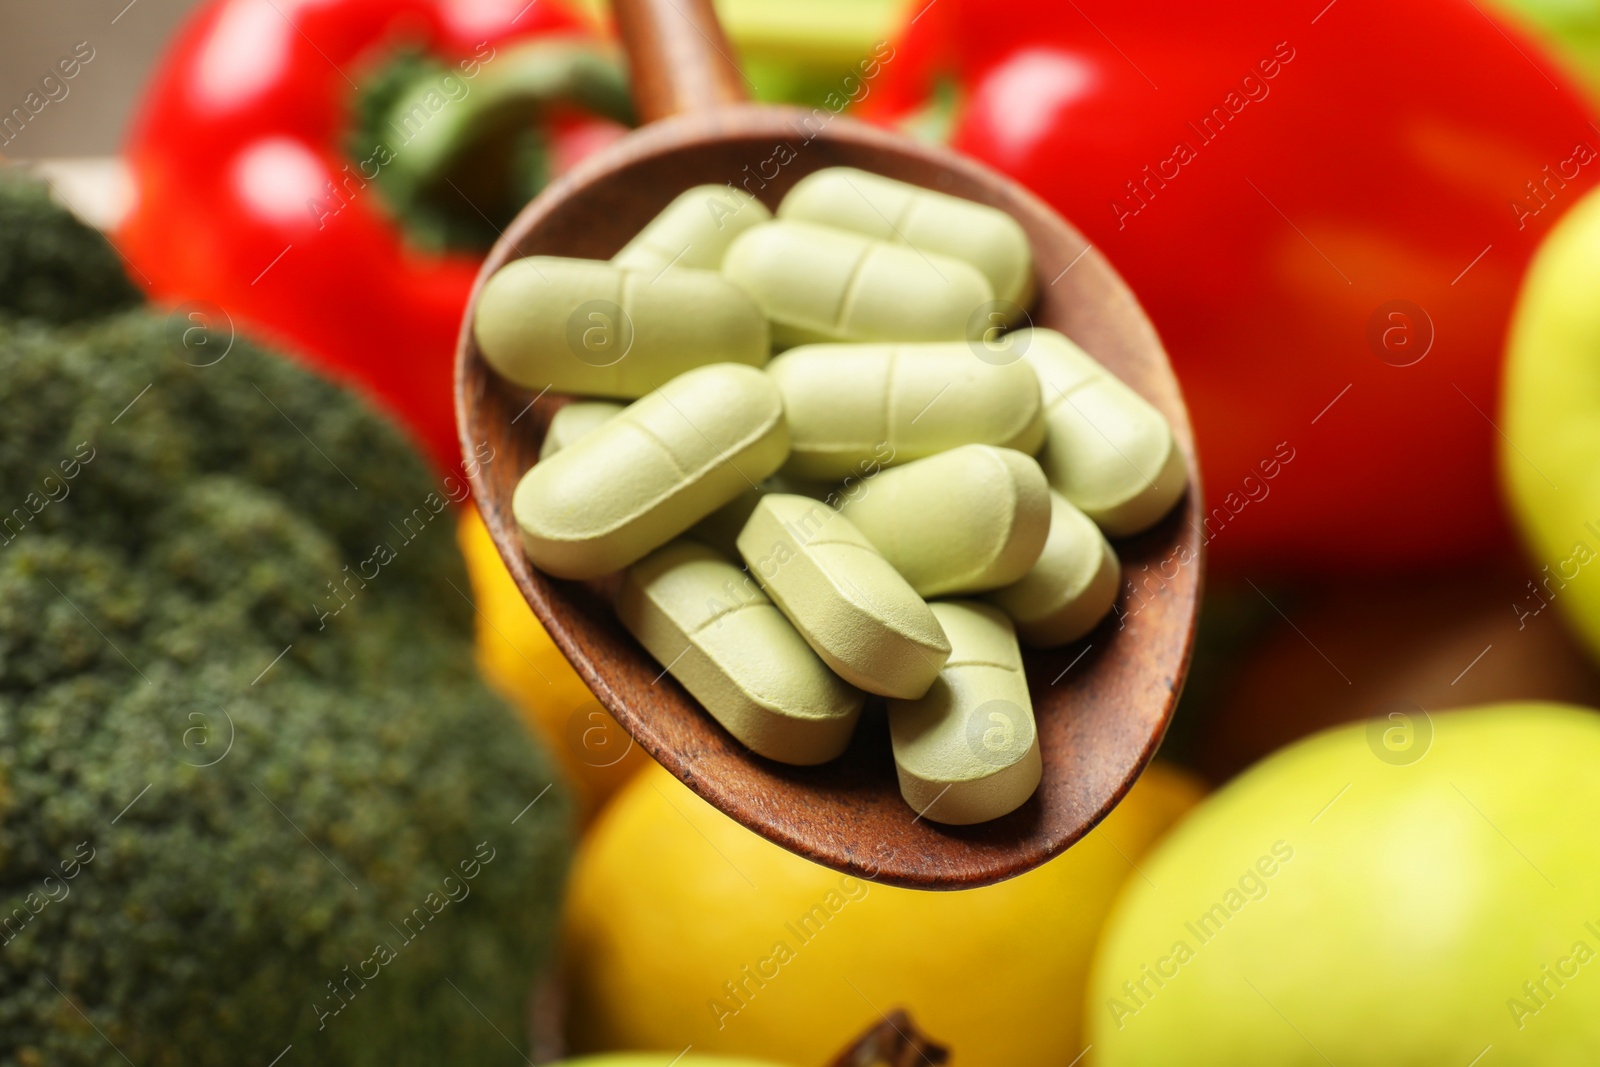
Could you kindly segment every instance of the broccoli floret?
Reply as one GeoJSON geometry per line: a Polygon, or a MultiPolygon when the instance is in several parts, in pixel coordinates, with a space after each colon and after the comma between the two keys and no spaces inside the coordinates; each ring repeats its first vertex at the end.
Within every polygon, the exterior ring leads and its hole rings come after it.
{"type": "MultiPolygon", "coordinates": [[[[0,314],[0,776],[0,1066],[269,1064],[354,1066],[523,1063],[525,996],[549,954],[570,839],[568,799],[543,753],[476,675],[471,652],[472,609],[449,506],[465,482],[434,477],[397,431],[353,396],[241,338],[214,366],[194,367],[171,345],[163,316],[138,308],[60,329],[0,314]]],[[[18,261],[16,234],[0,229],[0,262],[18,261]]]]}
{"type": "Polygon", "coordinates": [[[0,315],[34,319],[61,325],[95,315],[132,307],[140,301],[140,293],[127,277],[118,255],[103,236],[53,204],[46,187],[11,170],[0,170],[0,315]]]}

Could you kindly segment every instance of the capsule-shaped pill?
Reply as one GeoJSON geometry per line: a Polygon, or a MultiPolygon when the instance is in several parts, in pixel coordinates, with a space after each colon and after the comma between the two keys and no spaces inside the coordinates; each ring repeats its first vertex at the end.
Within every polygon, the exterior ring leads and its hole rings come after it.
{"type": "Polygon", "coordinates": [[[575,401],[565,405],[557,411],[551,420],[541,445],[540,460],[546,459],[606,422],[624,410],[625,405],[603,401],[575,401]]]}
{"type": "Polygon", "coordinates": [[[1051,517],[1048,537],[1038,561],[1018,582],[989,593],[984,599],[1003,610],[1012,620],[1021,641],[1035,648],[1055,647],[1080,638],[1092,630],[1114,605],[1121,581],[1120,564],[1110,544],[1095,523],[1054,490],[1050,494],[1051,517]]]}
{"type": "Polygon", "coordinates": [[[725,361],[762,366],[770,354],[770,332],[762,312],[748,294],[716,272],[688,269],[656,273],[624,269],[603,261],[537,256],[511,262],[491,276],[479,296],[474,319],[475,337],[485,359],[502,377],[522,387],[602,397],[638,398],[694,367],[725,361]]]}
{"type": "Polygon", "coordinates": [[[965,261],[985,275],[997,299],[1022,308],[1032,300],[1035,285],[1030,244],[1020,224],[1005,211],[854,168],[835,167],[819,170],[801,179],[780,202],[777,217],[831,226],[965,261]]]}
{"type": "Polygon", "coordinates": [[[657,275],[669,267],[718,270],[729,243],[742,232],[772,218],[770,210],[746,192],[732,185],[707,185],[694,186],[678,196],[623,247],[611,260],[616,265],[657,275]]]}
{"type": "Polygon", "coordinates": [[[803,482],[775,475],[753,487],[747,488],[730,502],[715,511],[689,529],[685,536],[702,543],[731,558],[738,558],[737,538],[761,498],[771,493],[791,493],[806,496],[833,504],[838,495],[830,484],[803,482]]]}
{"type": "Polygon", "coordinates": [[[994,298],[988,282],[975,267],[956,259],[808,222],[778,220],[751,228],[734,240],[723,259],[722,272],[749,292],[772,321],[774,341],[781,346],[821,341],[935,341],[964,339],[970,318],[994,298]]]}
{"type": "Polygon", "coordinates": [[[1187,462],[1164,418],[1153,406],[1062,334],[1046,329],[1017,330],[1014,342],[1039,377],[1049,430],[1040,461],[1052,486],[1114,538],[1144,531],[1165,516],[1184,493],[1187,483],[1187,462]]]}
{"type": "Polygon", "coordinates": [[[1042,768],[1034,716],[1017,640],[1011,623],[997,608],[969,601],[947,601],[931,605],[952,646],[951,655],[928,692],[917,700],[890,700],[888,714],[893,753],[902,796],[924,819],[961,826],[997,818],[1019,807],[1032,795],[1040,781],[1042,768]]]}
{"type": "Polygon", "coordinates": [[[825,504],[805,496],[769,493],[757,503],[736,541],[740,554],[772,600],[828,666],[849,683],[871,693],[908,698],[919,696],[932,684],[949,654],[949,646],[930,608],[849,521],[825,504]]]}
{"type": "Polygon", "coordinates": [[[830,670],[744,570],[705,545],[676,540],[627,568],[616,602],[620,620],[641,643],[734,737],[761,756],[791,764],[814,765],[835,758],[847,745],[865,698],[830,670]]]}
{"type": "Polygon", "coordinates": [[[1049,487],[1036,460],[1018,451],[982,445],[969,445],[883,471],[863,483],[859,491],[839,505],[839,509],[923,598],[989,591],[1016,582],[1030,571],[1046,544],[1052,518],[1049,487]]]}
{"type": "Polygon", "coordinates": [[[517,486],[512,503],[525,551],[536,566],[557,578],[591,578],[620,569],[662,545],[773,472],[787,455],[787,436],[779,394],[762,371],[738,364],[715,364],[681,375],[528,471],[517,486]]]}
{"type": "Polygon", "coordinates": [[[989,444],[1033,454],[1041,446],[1046,432],[1038,377],[1021,361],[997,366],[977,358],[964,342],[910,345],[810,345],[791,350],[774,359],[767,370],[783,394],[793,449],[784,474],[800,478],[835,479],[870,474],[873,469],[923,458],[966,444],[989,444]]]}

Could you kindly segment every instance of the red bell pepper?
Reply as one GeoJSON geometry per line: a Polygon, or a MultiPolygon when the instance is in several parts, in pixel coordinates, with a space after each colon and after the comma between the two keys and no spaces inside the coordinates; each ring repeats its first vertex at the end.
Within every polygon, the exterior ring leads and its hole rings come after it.
{"type": "Polygon", "coordinates": [[[1508,529],[1496,495],[1494,424],[1503,338],[1519,278],[1542,233],[1600,176],[1600,133],[1581,93],[1520,36],[1461,0],[1241,0],[1221,6],[1162,0],[1130,5],[1112,0],[917,0],[912,21],[868,103],[879,119],[929,118],[928,101],[953,96],[951,144],[1026,184],[1078,226],[1128,280],[1166,342],[1195,420],[1207,502],[1211,559],[1224,570],[1395,567],[1457,562],[1504,543],[1508,529]]]}
{"type": "Polygon", "coordinates": [[[126,153],[136,186],[136,204],[116,240],[158,299],[194,302],[182,310],[214,346],[189,358],[212,359],[227,329],[247,326],[359,387],[400,418],[446,468],[460,461],[451,400],[453,345],[482,250],[543,179],[618,132],[630,113],[621,68],[588,23],[553,0],[221,0],[203,5],[167,51],[141,104],[126,153]]]}

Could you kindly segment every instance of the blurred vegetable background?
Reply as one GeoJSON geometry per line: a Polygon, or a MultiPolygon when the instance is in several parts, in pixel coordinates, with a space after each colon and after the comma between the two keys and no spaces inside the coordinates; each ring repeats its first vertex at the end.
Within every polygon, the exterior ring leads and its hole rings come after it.
{"type": "Polygon", "coordinates": [[[940,0],[911,30],[871,101],[873,113],[893,117],[917,108],[951,109],[950,143],[1025,183],[1080,226],[1132,284],[1170,349],[1196,428],[1210,510],[1205,521],[1211,564],[1223,573],[1440,565],[1468,559],[1505,543],[1505,523],[1492,478],[1495,432],[1485,413],[1495,409],[1502,342],[1517,280],[1545,230],[1595,179],[1593,114],[1578,91],[1544,60],[1520,57],[1508,33],[1459,0],[1382,4],[1231,4],[1221,11],[1181,4],[1079,10],[1069,5],[1017,3],[1006,20],[982,2],[940,0]]]}
{"type": "Polygon", "coordinates": [[[202,11],[177,39],[145,96],[126,150],[137,193],[117,238],[159,298],[206,302],[243,326],[280,338],[328,371],[365,388],[411,428],[446,470],[458,454],[448,357],[481,253],[525,200],[571,160],[614,134],[630,116],[624,83],[613,57],[580,18],[550,3],[492,18],[462,19],[449,4],[345,0],[279,13],[270,3],[221,5],[202,11]],[[195,165],[198,145],[204,145],[207,165],[195,165]]]}
{"type": "MultiPolygon", "coordinates": [[[[0,865],[10,915],[93,820],[60,784],[81,777],[107,805],[116,789],[160,782],[107,839],[72,896],[0,948],[0,1063],[209,1062],[246,1025],[223,1009],[176,1023],[200,977],[243,987],[227,953],[247,953],[277,977],[269,996],[307,1062],[422,1061],[442,1034],[487,1044],[451,1046],[448,1058],[520,1055],[563,1019],[577,1050],[656,1049],[820,1064],[895,1006],[906,1008],[958,1063],[1590,1063],[1600,1048],[1594,997],[1583,976],[1600,950],[1592,776],[1600,688],[1600,1],[1298,0],[1217,7],[1103,0],[725,0],[717,5],[758,99],[816,104],[848,98],[857,116],[944,141],[1018,180],[1070,219],[1125,274],[1165,340],[1200,442],[1211,571],[1193,672],[1160,761],[1084,843],[1001,886],[932,897],[836,876],[726,821],[652,764],[577,679],[515,591],[469,502],[441,517],[468,577],[447,604],[441,671],[477,666],[518,712],[533,746],[470,676],[429,721],[413,695],[385,728],[326,694],[268,711],[308,743],[262,783],[311,839],[383,868],[384,903],[340,896],[326,866],[276,897],[266,871],[301,838],[243,840],[181,762],[139,778],[161,732],[191,736],[117,689],[49,698],[95,712],[58,720],[42,696],[99,676],[77,660],[34,678],[20,666],[51,577],[87,612],[124,610],[85,588],[86,564],[42,561],[89,483],[27,525],[0,555],[17,595],[1,647],[0,865]],[[363,1003],[381,1039],[358,1054],[316,1035],[310,1001],[354,956],[346,938],[398,906],[431,865],[454,863],[452,841],[489,806],[551,783],[551,842],[567,809],[585,827],[560,924],[552,917],[559,846],[528,851],[529,881],[472,905],[448,946],[480,978],[504,964],[487,1031],[435,1000],[474,992],[451,963],[363,1003]],[[516,1017],[546,945],[559,939],[566,1003],[516,1017]],[[161,820],[190,820],[207,862],[158,852],[141,836],[161,820]],[[184,915],[228,949],[188,956],[184,915]],[[460,753],[425,773],[385,749],[460,753]],[[855,64],[886,39],[894,55],[870,83],[855,64]]],[[[46,454],[70,408],[81,418],[116,413],[89,390],[45,392],[15,369],[117,359],[130,396],[147,379],[243,354],[251,334],[378,405],[434,463],[434,478],[459,477],[449,391],[453,340],[478,258],[505,222],[542,184],[619,135],[631,120],[605,5],[552,0],[69,0],[0,14],[0,151],[38,170],[57,197],[113,234],[127,275],[160,309],[91,329],[87,310],[136,299],[102,251],[98,268],[0,244],[8,453],[46,454]]],[[[393,465],[396,500],[431,479],[394,437],[334,457],[364,485],[393,465]]],[[[381,625],[373,662],[407,651],[414,605],[363,605],[381,625]]],[[[132,608],[109,631],[140,664],[169,645],[132,608]]],[[[305,470],[342,491],[313,452],[270,472],[247,468],[252,493],[305,470]]],[[[241,550],[184,612],[212,610],[248,570],[241,550]]],[[[294,421],[361,410],[319,383],[294,421]]],[[[299,559],[319,580],[364,557],[342,546],[299,559]]],[[[259,425],[259,460],[305,442],[288,425],[259,425]]],[[[49,632],[99,642],[56,602],[49,632]]],[[[436,585],[458,567],[435,539],[425,579],[436,585]]],[[[157,536],[123,567],[176,557],[157,536]]],[[[94,551],[126,552],[123,528],[96,532],[94,551]]],[[[151,473],[149,508],[176,507],[151,473]]]]}
{"type": "Polygon", "coordinates": [[[216,1064],[274,1057],[288,1045],[317,1046],[322,1062],[387,1064],[402,1056],[516,1063],[521,1058],[482,1025],[517,1028],[527,987],[543,972],[571,839],[570,806],[547,761],[471,667],[469,605],[447,510],[460,476],[440,481],[395,429],[354,396],[244,339],[204,366],[177,357],[168,316],[143,304],[104,239],[10,172],[0,175],[0,386],[8,414],[0,445],[0,488],[8,501],[0,563],[0,1063],[101,1063],[120,1054],[144,1063],[216,1064]],[[448,979],[461,995],[436,995],[448,979]]]}

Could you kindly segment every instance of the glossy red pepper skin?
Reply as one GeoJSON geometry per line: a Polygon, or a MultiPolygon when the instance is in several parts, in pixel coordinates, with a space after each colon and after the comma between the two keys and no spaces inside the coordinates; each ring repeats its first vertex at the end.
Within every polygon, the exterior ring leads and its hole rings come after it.
{"type": "MultiPolygon", "coordinates": [[[[444,469],[460,463],[451,392],[454,344],[479,257],[425,252],[410,245],[365,176],[378,165],[345,153],[356,80],[395,47],[417,45],[456,69],[464,84],[513,44],[555,36],[588,37],[590,25],[550,0],[223,0],[203,6],[174,39],[145,94],[126,149],[138,199],[115,239],[157,300],[212,302],[238,327],[268,337],[321,369],[360,387],[405,423],[444,469]]],[[[202,310],[193,322],[226,332],[227,324],[202,310]]]]}
{"type": "Polygon", "coordinates": [[[1196,426],[1205,486],[1210,558],[1225,573],[1429,566],[1466,560],[1506,543],[1508,528],[1496,493],[1494,424],[1504,334],[1519,279],[1543,232],[1600,174],[1600,131],[1580,92],[1543,59],[1534,45],[1460,0],[1243,0],[1225,5],[1101,0],[936,0],[910,27],[869,103],[880,118],[917,106],[946,71],[965,89],[951,138],[954,146],[1026,184],[1080,228],[1128,280],[1167,344],[1196,426]]]}

